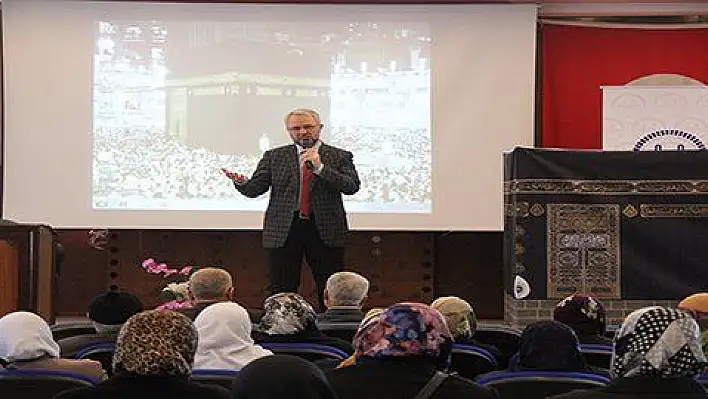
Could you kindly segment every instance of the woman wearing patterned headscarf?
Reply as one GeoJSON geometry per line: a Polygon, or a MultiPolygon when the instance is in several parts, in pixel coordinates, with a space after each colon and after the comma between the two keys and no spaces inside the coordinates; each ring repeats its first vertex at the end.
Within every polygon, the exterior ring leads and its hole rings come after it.
{"type": "Polygon", "coordinates": [[[576,294],[567,297],[558,303],[553,313],[553,319],[566,325],[573,329],[577,336],[581,344],[595,344],[611,346],[613,341],[604,335],[606,330],[606,314],[605,309],[601,302],[595,298],[585,295],[576,294]]]}
{"type": "MultiPolygon", "coordinates": [[[[377,323],[379,319],[381,314],[386,310],[382,308],[371,308],[365,315],[361,322],[357,331],[355,335],[354,341],[356,344],[356,336],[360,336],[373,327],[377,323]]],[[[352,354],[350,357],[339,363],[338,368],[350,366],[356,364],[356,355],[352,354]]]]}
{"type": "Polygon", "coordinates": [[[353,346],[348,342],[337,338],[325,336],[318,328],[316,313],[310,304],[301,296],[295,293],[278,293],[267,298],[264,302],[264,313],[259,324],[253,334],[255,342],[260,344],[285,342],[296,343],[308,343],[326,345],[340,349],[349,354],[353,353],[353,346]]]}
{"type": "MultiPolygon", "coordinates": [[[[357,399],[366,397],[379,398],[413,398],[431,379],[440,370],[444,370],[449,363],[453,340],[450,332],[442,315],[436,310],[426,305],[417,303],[400,303],[386,309],[370,328],[362,328],[355,336],[355,350],[356,364],[331,371],[328,376],[333,387],[340,399],[357,399]]],[[[496,396],[495,392],[456,375],[448,375],[431,398],[492,398],[496,396]]]]}
{"type": "Polygon", "coordinates": [[[700,345],[698,324],[687,312],[663,307],[655,306],[636,310],[627,317],[615,336],[611,375],[613,380],[608,386],[595,391],[582,391],[565,394],[557,397],[565,399],[640,398],[665,398],[669,399],[708,398],[708,394],[703,389],[693,378],[704,371],[708,363],[700,345]]]}
{"type": "Polygon", "coordinates": [[[229,392],[222,388],[193,383],[189,379],[197,346],[197,332],[191,321],[185,316],[177,312],[153,310],[134,315],[124,324],[119,333],[113,358],[113,377],[93,388],[83,388],[63,393],[58,397],[64,399],[95,398],[108,399],[129,398],[133,399],[176,398],[192,398],[223,399],[229,397],[229,392]]]}

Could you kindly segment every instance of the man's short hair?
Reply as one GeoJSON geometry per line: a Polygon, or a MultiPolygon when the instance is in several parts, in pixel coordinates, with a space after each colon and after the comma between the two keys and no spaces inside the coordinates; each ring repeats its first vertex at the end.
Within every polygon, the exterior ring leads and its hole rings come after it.
{"type": "Polygon", "coordinates": [[[318,112],[312,109],[306,108],[298,108],[292,110],[286,114],[284,118],[284,122],[286,126],[289,120],[292,116],[301,115],[309,116],[313,118],[317,124],[321,124],[321,118],[318,112]]]}
{"type": "Polygon", "coordinates": [[[328,301],[331,306],[361,306],[362,303],[368,292],[369,286],[369,282],[365,277],[353,272],[344,271],[332,274],[328,279],[326,283],[326,288],[328,295],[328,301]]]}
{"type": "Polygon", "coordinates": [[[196,300],[208,300],[221,299],[227,296],[232,286],[232,278],[229,272],[220,268],[208,267],[197,271],[190,276],[189,285],[189,290],[196,300]]]}

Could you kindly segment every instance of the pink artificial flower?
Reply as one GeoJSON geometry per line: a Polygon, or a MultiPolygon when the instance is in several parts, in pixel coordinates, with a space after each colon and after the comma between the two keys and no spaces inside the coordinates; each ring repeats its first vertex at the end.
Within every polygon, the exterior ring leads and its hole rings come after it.
{"type": "Polygon", "coordinates": [[[160,305],[155,310],[174,310],[192,308],[193,306],[192,302],[188,300],[173,300],[160,305]]]}
{"type": "Polygon", "coordinates": [[[156,263],[154,259],[153,258],[149,258],[142,261],[142,267],[147,269],[148,268],[152,265],[156,263]]]}
{"type": "Polygon", "coordinates": [[[164,276],[164,278],[166,278],[173,274],[177,274],[178,272],[178,270],[176,269],[171,269],[167,268],[163,270],[164,276]]]}
{"type": "Polygon", "coordinates": [[[187,276],[189,275],[193,267],[191,266],[187,266],[183,267],[179,273],[179,274],[187,276]]]}

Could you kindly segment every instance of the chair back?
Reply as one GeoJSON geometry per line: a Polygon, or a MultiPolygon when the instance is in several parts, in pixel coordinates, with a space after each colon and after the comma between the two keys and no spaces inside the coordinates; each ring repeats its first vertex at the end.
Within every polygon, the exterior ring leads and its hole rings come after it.
{"type": "Polygon", "coordinates": [[[596,344],[581,344],[579,348],[582,355],[588,365],[608,370],[611,368],[611,361],[613,352],[613,348],[612,346],[596,344]]]}
{"type": "Polygon", "coordinates": [[[274,353],[281,354],[288,354],[300,357],[304,359],[312,362],[323,359],[345,359],[350,356],[340,349],[326,345],[306,343],[258,343],[264,348],[270,350],[274,353]]]}
{"type": "Polygon", "coordinates": [[[574,390],[595,389],[606,386],[609,382],[609,378],[599,375],[589,373],[573,372],[541,371],[501,371],[480,376],[475,380],[484,386],[495,388],[501,397],[508,398],[542,399],[574,390]]]}
{"type": "Polygon", "coordinates": [[[704,389],[708,391],[708,372],[705,372],[700,374],[695,377],[696,380],[704,389]]]}
{"type": "Polygon", "coordinates": [[[507,367],[509,360],[519,349],[521,336],[522,332],[517,329],[507,326],[487,324],[479,324],[473,338],[480,343],[493,346],[500,351],[501,357],[499,366],[503,368],[507,367]]]}
{"type": "Polygon", "coordinates": [[[238,372],[237,370],[220,369],[193,369],[189,379],[195,382],[208,385],[215,385],[231,390],[234,378],[238,372]]]}
{"type": "Polygon", "coordinates": [[[454,344],[452,349],[451,360],[451,369],[456,372],[461,376],[469,379],[473,379],[482,374],[485,374],[493,371],[498,370],[498,365],[496,360],[490,352],[483,348],[473,345],[468,345],[454,344]]]}
{"type": "Polygon", "coordinates": [[[348,342],[352,342],[355,335],[361,323],[355,322],[322,322],[318,322],[318,326],[321,331],[326,335],[330,337],[337,338],[341,339],[348,342]]]}
{"type": "Polygon", "coordinates": [[[96,385],[96,381],[85,375],[71,372],[47,370],[21,369],[6,369],[0,371],[0,390],[3,398],[17,398],[24,397],[30,399],[50,399],[61,392],[72,389],[86,387],[92,387],[96,385]]]}
{"type": "Polygon", "coordinates": [[[102,342],[89,345],[77,351],[74,357],[76,359],[89,359],[99,361],[104,369],[110,377],[112,374],[112,361],[116,346],[115,342],[110,342],[102,342]]]}
{"type": "Polygon", "coordinates": [[[69,323],[54,324],[50,327],[54,340],[58,341],[62,339],[79,335],[90,334],[96,334],[97,332],[92,322],[88,321],[67,322],[69,323]]]}

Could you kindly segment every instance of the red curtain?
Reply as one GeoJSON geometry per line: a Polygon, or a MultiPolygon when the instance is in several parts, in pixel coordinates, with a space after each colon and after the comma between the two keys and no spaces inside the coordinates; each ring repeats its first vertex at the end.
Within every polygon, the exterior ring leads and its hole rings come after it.
{"type": "Polygon", "coordinates": [[[666,30],[662,29],[608,28],[569,26],[547,24],[542,26],[542,86],[541,90],[542,120],[541,145],[545,147],[576,149],[602,149],[602,86],[613,85],[624,85],[639,77],[660,73],[671,73],[684,75],[708,84],[708,28],[666,30]]]}

